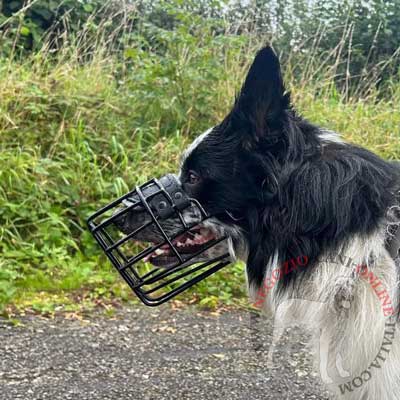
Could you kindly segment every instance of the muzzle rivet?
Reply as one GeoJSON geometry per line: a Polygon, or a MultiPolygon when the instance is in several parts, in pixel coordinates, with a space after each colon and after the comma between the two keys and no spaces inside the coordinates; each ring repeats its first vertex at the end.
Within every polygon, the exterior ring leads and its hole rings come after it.
{"type": "Polygon", "coordinates": [[[161,201],[159,204],[158,208],[159,207],[160,210],[161,208],[161,210],[166,208],[167,207],[167,203],[165,201],[161,201]]]}
{"type": "Polygon", "coordinates": [[[181,192],[176,192],[174,196],[175,199],[178,200],[182,199],[182,195],[183,196],[181,192]]]}

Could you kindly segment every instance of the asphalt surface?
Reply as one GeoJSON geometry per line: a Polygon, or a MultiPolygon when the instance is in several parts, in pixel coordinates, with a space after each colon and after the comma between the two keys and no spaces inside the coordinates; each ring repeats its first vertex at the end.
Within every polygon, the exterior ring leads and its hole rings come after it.
{"type": "Polygon", "coordinates": [[[5,320],[0,320],[0,400],[59,400],[86,400],[93,399],[100,400],[217,399],[242,400],[297,399],[328,399],[318,376],[312,372],[310,355],[305,346],[306,335],[297,328],[289,329],[279,343],[272,367],[267,368],[267,355],[272,333],[272,322],[265,319],[260,321],[255,315],[245,311],[233,311],[218,313],[199,312],[195,309],[172,310],[169,306],[153,309],[140,306],[121,310],[111,319],[96,314],[84,320],[72,320],[63,318],[47,319],[36,317],[23,317],[21,326],[12,326],[5,320]]]}

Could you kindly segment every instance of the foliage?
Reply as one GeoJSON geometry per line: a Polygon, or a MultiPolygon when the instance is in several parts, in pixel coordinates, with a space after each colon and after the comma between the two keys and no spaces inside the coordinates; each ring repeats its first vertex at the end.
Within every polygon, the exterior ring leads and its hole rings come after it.
{"type": "Polygon", "coordinates": [[[312,8],[307,7],[308,1],[292,1],[293,11],[289,8],[284,8],[281,18],[281,31],[278,36],[279,47],[288,52],[289,48],[296,47],[308,56],[313,55],[324,56],[325,60],[335,68],[334,73],[342,80],[344,85],[356,87],[373,82],[379,82],[383,79],[387,80],[398,73],[400,65],[399,50],[400,32],[397,27],[400,16],[400,3],[396,0],[337,0],[321,1],[312,2],[312,8]]]}
{"type": "Polygon", "coordinates": [[[46,38],[46,33],[51,31],[53,38],[55,34],[60,35],[68,29],[71,33],[79,31],[89,21],[94,29],[98,26],[100,18],[90,18],[104,8],[102,0],[66,0],[62,1],[54,0],[32,0],[27,2],[26,0],[12,0],[10,1],[3,1],[0,11],[0,25],[4,30],[8,30],[12,37],[18,39],[16,44],[19,49],[31,50],[35,50],[41,47],[46,38]]]}
{"type": "MultiPolygon", "coordinates": [[[[176,170],[180,153],[193,137],[221,119],[229,108],[250,60],[263,40],[251,32],[247,26],[239,35],[231,24],[218,18],[220,2],[215,2],[216,11],[191,9],[196,3],[176,1],[148,5],[140,12],[115,29],[112,40],[107,41],[114,14],[100,20],[95,36],[87,35],[87,25],[70,32],[53,53],[47,41],[38,49],[19,57],[12,55],[0,59],[0,308],[6,304],[47,312],[63,307],[71,311],[76,302],[67,294],[72,293],[85,305],[106,298],[133,299],[128,290],[99,251],[86,229],[85,220],[90,213],[143,180],[176,170]],[[151,23],[146,15],[154,16],[151,23]],[[207,11],[209,18],[201,17],[207,11]],[[130,29],[133,20],[136,28],[130,29]]],[[[400,98],[400,86],[393,77],[387,84],[387,98],[380,100],[373,81],[366,90],[354,90],[358,97],[349,97],[345,88],[337,85],[335,72],[328,66],[321,68],[319,55],[310,59],[307,68],[297,68],[303,59],[301,54],[286,52],[286,77],[296,106],[313,121],[345,133],[347,139],[363,144],[388,158],[400,158],[399,114],[395,111],[400,98]]],[[[231,303],[244,294],[243,266],[239,264],[224,269],[192,289],[187,295],[206,306],[215,306],[218,302],[231,303]]],[[[205,7],[211,2],[197,2],[205,7]]],[[[51,4],[39,0],[37,4],[51,4]]]]}
{"type": "Polygon", "coordinates": [[[315,0],[277,0],[273,1],[255,0],[250,2],[218,0],[130,0],[65,0],[61,1],[51,0],[13,0],[3,2],[0,11],[0,37],[3,41],[3,53],[20,54],[39,49],[46,43],[56,52],[62,47],[64,41],[75,37],[86,38],[86,45],[100,37],[103,42],[111,42],[114,51],[124,52],[126,45],[147,30],[150,35],[145,35],[146,45],[163,49],[159,35],[152,35],[152,30],[161,29],[167,34],[179,34],[180,25],[191,23],[192,27],[207,24],[214,35],[224,36],[227,32],[235,36],[252,35],[273,42],[286,58],[295,57],[298,63],[292,72],[301,78],[306,70],[314,70],[316,65],[330,65],[338,83],[343,87],[363,89],[371,84],[389,80],[398,73],[400,65],[399,51],[400,31],[397,27],[400,16],[400,2],[396,0],[315,0]],[[310,60],[316,64],[311,65],[310,60]]]}

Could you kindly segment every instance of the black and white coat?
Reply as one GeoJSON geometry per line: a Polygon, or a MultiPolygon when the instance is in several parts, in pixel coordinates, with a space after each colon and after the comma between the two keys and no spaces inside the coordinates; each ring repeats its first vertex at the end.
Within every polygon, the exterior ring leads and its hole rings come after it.
{"type": "Polygon", "coordinates": [[[320,350],[315,362],[324,381],[339,398],[348,399],[391,400],[400,399],[400,329],[398,325],[399,275],[400,261],[388,252],[388,241],[400,222],[400,168],[365,149],[343,141],[338,134],[315,126],[296,114],[284,89],[279,62],[271,48],[266,47],[257,54],[232,109],[222,122],[199,137],[184,154],[180,175],[184,190],[199,201],[214,217],[206,226],[219,234],[228,234],[231,257],[245,261],[250,296],[257,301],[266,279],[275,280],[275,284],[261,298],[265,310],[275,316],[278,336],[284,331],[280,328],[299,320],[312,328],[320,350]],[[272,275],[285,261],[307,256],[307,267],[288,270],[276,279],[272,275]],[[387,293],[394,311],[389,317],[382,309],[388,307],[387,293]],[[379,295],[378,284],[385,294],[379,295]],[[343,300],[347,305],[343,313],[343,300]]]}

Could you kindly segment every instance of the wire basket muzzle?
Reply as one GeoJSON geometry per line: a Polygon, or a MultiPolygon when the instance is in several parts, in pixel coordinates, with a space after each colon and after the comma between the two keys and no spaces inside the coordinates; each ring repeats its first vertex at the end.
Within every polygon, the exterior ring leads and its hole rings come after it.
{"type": "Polygon", "coordinates": [[[227,251],[226,237],[219,235],[202,244],[196,251],[190,252],[180,245],[179,238],[185,237],[202,228],[204,222],[210,217],[197,200],[189,198],[174,175],[169,174],[159,179],[152,179],[104,207],[88,218],[89,229],[111,262],[141,301],[150,306],[155,306],[163,303],[219,270],[230,263],[230,257],[227,251]],[[155,265],[160,253],[166,253],[167,265],[160,266],[155,265]]]}

